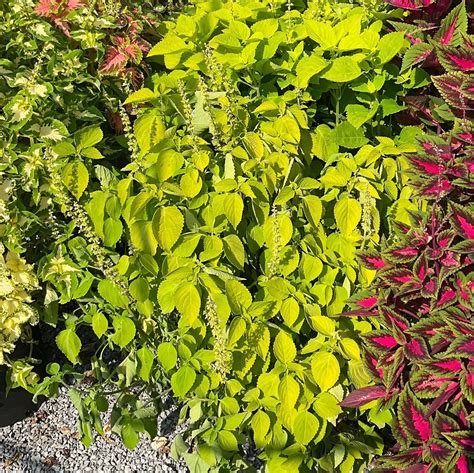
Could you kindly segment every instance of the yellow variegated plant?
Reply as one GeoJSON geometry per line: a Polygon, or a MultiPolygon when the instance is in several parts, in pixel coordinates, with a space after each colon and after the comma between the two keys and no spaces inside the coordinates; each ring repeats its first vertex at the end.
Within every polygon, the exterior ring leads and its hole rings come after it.
{"type": "Polygon", "coordinates": [[[8,355],[14,351],[16,342],[20,339],[23,329],[26,324],[33,325],[38,322],[38,316],[37,312],[31,305],[31,299],[30,292],[38,288],[37,281],[30,265],[16,253],[5,250],[4,246],[0,243],[0,365],[10,365],[8,355]]]}

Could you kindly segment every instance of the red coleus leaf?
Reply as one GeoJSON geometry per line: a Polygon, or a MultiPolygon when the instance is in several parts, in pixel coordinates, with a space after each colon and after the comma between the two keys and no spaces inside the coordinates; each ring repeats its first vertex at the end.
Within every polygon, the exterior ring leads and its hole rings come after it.
{"type": "Polygon", "coordinates": [[[463,37],[467,32],[467,14],[464,2],[461,3],[451,10],[451,11],[441,22],[440,28],[434,38],[443,45],[450,45],[457,46],[463,43],[463,37]]]}
{"type": "Polygon", "coordinates": [[[384,351],[382,352],[390,351],[395,348],[399,346],[399,342],[387,331],[383,331],[375,331],[364,335],[364,338],[374,349],[384,351]]]}
{"type": "Polygon", "coordinates": [[[448,402],[454,395],[458,391],[459,387],[459,382],[450,382],[446,387],[442,393],[432,402],[427,412],[427,416],[431,416],[435,412],[442,406],[448,402]]]}
{"type": "Polygon", "coordinates": [[[455,342],[451,343],[449,350],[453,356],[461,356],[470,357],[474,356],[474,336],[471,332],[471,335],[461,337],[455,340],[455,342]]]}
{"type": "Polygon", "coordinates": [[[438,464],[446,462],[451,457],[453,453],[453,449],[447,443],[440,440],[435,440],[428,446],[429,455],[434,462],[438,464]]]}
{"type": "Polygon", "coordinates": [[[434,368],[438,371],[442,373],[447,373],[451,372],[456,373],[461,370],[463,366],[460,360],[456,359],[448,359],[450,360],[436,361],[432,362],[428,365],[432,368],[434,368]]]}
{"type": "Polygon", "coordinates": [[[461,389],[463,394],[470,403],[474,404],[474,371],[465,371],[461,373],[460,380],[461,389]]]}
{"type": "Polygon", "coordinates": [[[454,225],[466,238],[470,239],[474,239],[474,218],[472,214],[464,209],[459,205],[451,204],[451,208],[453,216],[451,220],[454,225]]]}
{"type": "Polygon", "coordinates": [[[459,430],[460,426],[456,420],[451,417],[446,415],[439,412],[436,412],[434,419],[433,425],[433,429],[439,437],[443,432],[449,433],[448,432],[459,430]]]}
{"type": "Polygon", "coordinates": [[[436,0],[386,0],[388,1],[386,2],[395,7],[410,10],[419,10],[433,3],[436,0]]]}
{"type": "Polygon", "coordinates": [[[386,263],[384,261],[381,256],[380,257],[377,253],[371,252],[368,252],[360,254],[359,253],[359,257],[365,267],[369,269],[378,270],[383,268],[386,267],[386,263]]]}
{"type": "Polygon", "coordinates": [[[412,360],[425,360],[429,358],[429,354],[425,342],[421,339],[412,339],[404,346],[406,356],[412,360]]]}
{"type": "Polygon", "coordinates": [[[364,298],[357,301],[356,304],[362,307],[367,308],[372,308],[375,306],[376,306],[378,300],[377,296],[370,296],[365,298],[364,298]]]}
{"type": "Polygon", "coordinates": [[[450,161],[453,157],[453,152],[451,146],[438,137],[430,136],[424,136],[418,139],[418,141],[422,147],[425,152],[430,155],[435,157],[440,158],[445,161],[450,161]]]}
{"type": "Polygon", "coordinates": [[[455,290],[450,288],[447,288],[441,292],[441,294],[436,304],[437,307],[446,306],[446,305],[455,301],[457,295],[455,290]]]}
{"type": "Polygon", "coordinates": [[[351,392],[350,394],[346,396],[344,400],[339,403],[343,407],[348,407],[355,408],[360,407],[376,399],[384,398],[388,395],[386,389],[382,386],[370,386],[361,388],[351,392]]]}
{"type": "Polygon", "coordinates": [[[469,75],[459,72],[451,72],[438,76],[432,77],[433,82],[444,100],[453,108],[461,110],[471,110],[474,106],[474,101],[465,93],[470,89],[470,84],[473,80],[469,75]]]}
{"type": "Polygon", "coordinates": [[[446,166],[432,158],[424,157],[412,157],[408,160],[418,169],[429,175],[439,175],[443,174],[446,170],[446,166]]]}
{"type": "Polygon", "coordinates": [[[367,351],[368,350],[364,350],[364,354],[365,364],[375,380],[383,380],[384,375],[384,371],[383,368],[378,366],[378,359],[367,351]]]}
{"type": "Polygon", "coordinates": [[[128,61],[128,57],[121,51],[115,47],[109,47],[106,53],[105,59],[103,63],[100,68],[101,73],[109,73],[116,72],[124,68],[128,61]]]}
{"type": "Polygon", "coordinates": [[[407,320],[397,312],[389,307],[385,306],[380,306],[380,313],[383,317],[385,321],[387,328],[391,328],[395,327],[399,330],[403,332],[409,328],[409,324],[407,320]]]}
{"type": "Polygon", "coordinates": [[[443,178],[439,178],[434,180],[433,180],[427,185],[422,188],[420,192],[421,196],[433,196],[438,197],[448,192],[452,189],[452,185],[449,179],[443,178]]]}
{"type": "Polygon", "coordinates": [[[40,0],[38,4],[35,9],[36,15],[47,17],[51,19],[61,18],[64,17],[74,10],[81,6],[85,6],[85,0],[40,0]]]}
{"type": "Polygon", "coordinates": [[[412,465],[407,468],[403,470],[403,473],[425,473],[430,469],[430,465],[423,464],[419,463],[412,465]]]}
{"type": "Polygon", "coordinates": [[[462,454],[461,454],[457,460],[455,464],[456,472],[454,473],[470,473],[470,469],[466,455],[462,454]]]}
{"type": "Polygon", "coordinates": [[[418,401],[410,390],[407,388],[401,393],[398,409],[398,417],[401,424],[412,438],[423,442],[427,442],[431,439],[432,433],[432,428],[430,420],[426,418],[425,408],[423,406],[420,401],[418,401]]]}
{"type": "Polygon", "coordinates": [[[429,44],[421,42],[421,39],[416,38],[409,34],[405,34],[412,43],[414,45],[406,51],[403,58],[402,62],[401,71],[402,72],[424,61],[432,54],[433,50],[433,46],[429,44]]]}
{"type": "Polygon", "coordinates": [[[437,50],[438,58],[443,66],[445,67],[448,72],[454,71],[469,72],[474,71],[474,53],[472,48],[462,47],[457,48],[445,46],[438,46],[437,50]]]}
{"type": "Polygon", "coordinates": [[[458,431],[456,432],[444,433],[444,436],[452,443],[460,447],[462,451],[468,454],[474,454],[474,431],[458,431]]]}
{"type": "Polygon", "coordinates": [[[413,280],[413,276],[412,272],[406,269],[396,269],[388,271],[385,274],[385,278],[391,282],[393,283],[402,284],[409,282],[413,280]]]}

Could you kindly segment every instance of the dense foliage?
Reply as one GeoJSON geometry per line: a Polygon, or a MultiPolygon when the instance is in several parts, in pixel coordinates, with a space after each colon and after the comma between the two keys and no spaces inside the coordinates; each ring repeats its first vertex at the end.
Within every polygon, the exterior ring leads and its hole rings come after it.
{"type": "Polygon", "coordinates": [[[424,201],[419,212],[411,213],[411,225],[397,224],[390,242],[383,245],[381,251],[361,254],[361,260],[365,266],[378,271],[370,292],[357,295],[353,300],[353,309],[348,315],[377,316],[376,330],[363,335],[365,362],[377,384],[353,392],[340,404],[347,407],[359,407],[377,399],[383,400],[382,406],[396,411],[392,430],[398,441],[389,456],[381,457],[380,471],[446,471],[467,472],[472,470],[474,381],[473,320],[473,271],[472,258],[474,233],[473,180],[473,147],[472,101],[469,95],[470,72],[473,67],[471,41],[468,37],[468,16],[463,1],[454,7],[442,21],[433,41],[422,43],[418,35],[424,17],[435,21],[448,11],[450,2],[434,2],[424,8],[414,6],[415,14],[410,15],[417,26],[398,24],[398,28],[406,30],[414,45],[405,53],[402,69],[420,62],[428,69],[440,73],[445,66],[446,73],[432,77],[439,95],[408,99],[413,107],[411,118],[438,132],[442,136],[428,135],[419,139],[419,151],[409,157],[411,174],[410,184],[424,201]]]}
{"type": "MultiPolygon", "coordinates": [[[[144,75],[138,65],[149,47],[145,38],[150,36],[157,17],[148,1],[139,8],[127,8],[124,2],[92,2],[87,4],[81,1],[13,1],[5,0],[0,3],[0,107],[0,236],[10,255],[24,254],[28,260],[35,263],[52,251],[51,258],[56,258],[58,249],[52,244],[62,231],[54,227],[68,223],[54,211],[51,198],[50,176],[46,167],[45,150],[83,127],[108,121],[106,129],[107,144],[103,143],[103,150],[108,159],[116,161],[124,151],[114,138],[114,131],[119,131],[123,126],[119,118],[118,105],[134,87],[140,87],[144,75]]],[[[89,168],[102,178],[107,171],[104,155],[90,144],[75,151],[89,159],[89,168]],[[102,159],[103,165],[92,166],[95,159],[102,159]]],[[[66,270],[65,265],[56,259],[53,271],[66,270]]],[[[19,312],[17,317],[19,325],[28,319],[19,312]]],[[[54,298],[46,285],[46,300],[54,298]]],[[[57,313],[46,316],[47,320],[58,318],[57,313]]],[[[21,324],[13,329],[17,335],[21,324]]],[[[103,132],[95,128],[100,133],[99,142],[103,137],[103,132]]]]}
{"type": "Polygon", "coordinates": [[[409,159],[417,173],[414,183],[420,195],[431,200],[424,212],[412,213],[412,226],[400,225],[392,242],[379,253],[366,253],[361,257],[367,267],[379,270],[373,286],[377,291],[357,298],[355,315],[380,316],[380,329],[364,335],[367,364],[379,385],[352,392],[342,404],[346,406],[358,406],[381,397],[397,410],[394,433],[399,443],[398,453],[385,458],[384,465],[402,469],[416,465],[430,467],[432,471],[470,471],[473,466],[467,456],[472,452],[472,415],[474,399],[473,332],[472,318],[474,293],[472,257],[474,233],[474,220],[472,200],[472,155],[468,155],[463,142],[453,139],[450,144],[442,139],[422,138],[420,152],[409,159]]]}
{"type": "Polygon", "coordinates": [[[255,471],[246,456],[252,445],[268,471],[364,471],[374,457],[392,447],[385,432],[394,415],[398,468],[431,461],[446,467],[465,461],[459,450],[470,424],[468,410],[472,401],[472,362],[466,354],[438,342],[465,343],[472,304],[472,274],[468,271],[472,216],[466,206],[471,198],[472,149],[469,14],[459,1],[443,20],[448,1],[433,14],[434,5],[403,4],[413,10],[408,16],[377,1],[354,3],[320,0],[314,2],[197,0],[166,18],[156,2],[61,0],[0,0],[0,106],[0,266],[6,268],[0,276],[0,362],[8,365],[10,386],[21,386],[38,395],[56,395],[59,385],[66,385],[79,414],[81,440],[88,446],[96,433],[104,434],[101,417],[114,396],[110,427],[132,449],[143,432],[155,438],[157,417],[168,395],[181,404],[180,420],[187,426],[171,447],[174,457],[183,457],[191,471],[255,471]],[[35,358],[17,359],[9,355],[22,332],[25,340],[38,314],[41,324],[53,327],[59,352],[42,379],[34,373],[35,358]],[[428,308],[444,330],[435,336],[418,328],[428,308]],[[438,421],[452,415],[461,434],[445,434],[438,421]],[[371,319],[342,316],[348,299],[356,302],[357,315],[381,315],[371,319]],[[418,385],[439,375],[444,383],[424,392],[418,385]],[[362,267],[355,254],[362,251],[373,264],[362,267]],[[374,401],[357,411],[348,407],[362,404],[361,398],[374,401]],[[440,368],[442,352],[451,358],[440,368]],[[410,424],[406,409],[418,417],[410,424]],[[432,247],[441,237],[443,249],[432,247]],[[383,361],[374,369],[373,356],[383,361]],[[437,278],[432,293],[426,289],[437,278]],[[444,137],[428,136],[433,130],[444,137]]]}
{"type": "MultiPolygon", "coordinates": [[[[126,102],[143,106],[132,133],[127,131],[132,161],[125,169],[127,176],[94,193],[88,206],[96,234],[111,248],[128,235],[132,253],[121,257],[117,268],[122,276],[99,282],[98,292],[109,304],[114,329],[93,313],[103,345],[116,343],[128,354],[120,367],[126,374],[114,381],[125,392],[130,385],[148,383],[153,388],[169,379],[172,393],[183,401],[182,417],[190,422],[188,433],[174,447],[190,466],[206,471],[214,467],[235,469],[245,465],[242,447],[250,436],[270,471],[293,471],[299,468],[349,471],[364,468],[371,452],[381,452],[382,445],[374,431],[351,415],[343,414],[338,404],[350,385],[363,386],[370,380],[363,367],[355,337],[370,327],[366,323],[337,318],[349,294],[372,278],[370,272],[359,272],[354,251],[374,244],[387,229],[387,212],[407,220],[406,209],[413,207],[397,173],[404,164],[402,153],[414,149],[405,143],[413,131],[396,138],[397,125],[389,127],[391,115],[402,108],[397,98],[421,79],[410,72],[401,79],[398,68],[388,62],[406,45],[402,33],[380,34],[381,24],[368,9],[329,3],[319,12],[312,7],[287,11],[287,3],[279,5],[221,3],[219,7],[200,1],[172,22],[165,22],[164,37],[149,53],[171,71],[156,75],[149,87],[132,94],[126,102]],[[129,316],[132,307],[136,307],[135,324],[129,316]],[[376,93],[386,84],[383,97],[376,93]],[[125,280],[129,291],[121,291],[125,280]]],[[[131,408],[115,425],[129,445],[137,441],[131,432],[142,427],[131,408]]],[[[85,167],[78,161],[79,181],[86,182],[85,167]]],[[[80,346],[77,342],[75,351],[61,345],[75,361],[80,346]]],[[[386,422],[374,410],[371,414],[379,426],[386,422]]],[[[68,145],[64,142],[53,149],[61,155],[68,145]]]]}

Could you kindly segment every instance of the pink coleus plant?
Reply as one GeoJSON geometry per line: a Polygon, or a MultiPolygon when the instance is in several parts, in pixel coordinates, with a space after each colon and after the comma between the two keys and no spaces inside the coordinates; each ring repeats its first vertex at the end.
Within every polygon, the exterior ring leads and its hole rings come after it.
{"type": "MultiPolygon", "coordinates": [[[[474,81],[473,77],[474,67],[474,46],[469,35],[474,25],[473,7],[472,2],[468,2],[468,9],[465,0],[386,0],[389,4],[406,10],[408,15],[403,22],[391,22],[395,29],[404,32],[411,45],[404,54],[401,69],[402,73],[416,65],[423,67],[433,76],[433,84],[442,98],[448,105],[452,114],[458,118],[470,119],[474,118],[474,81]]],[[[433,91],[428,89],[425,96],[406,97],[405,101],[409,110],[403,113],[402,119],[405,123],[416,124],[422,122],[435,126],[440,131],[440,118],[434,115],[432,110],[437,108],[429,98],[433,91]]],[[[434,102],[438,106],[442,104],[434,102]]]]}
{"type": "Polygon", "coordinates": [[[70,31],[68,23],[65,19],[71,12],[81,7],[86,5],[86,0],[40,0],[35,9],[36,14],[40,16],[45,17],[52,21],[59,29],[63,31],[66,36],[70,37],[70,31]]]}
{"type": "Polygon", "coordinates": [[[394,434],[398,442],[389,456],[380,459],[378,472],[402,472],[465,473],[474,471],[474,364],[474,268],[472,256],[474,252],[474,195],[472,132],[467,127],[447,140],[436,136],[420,139],[420,151],[409,158],[412,165],[412,184],[428,205],[425,212],[412,212],[412,225],[397,224],[395,239],[380,252],[363,253],[360,258],[363,265],[378,272],[372,290],[360,294],[351,300],[352,310],[346,316],[376,317],[378,329],[364,335],[365,363],[376,384],[351,392],[340,405],[347,407],[359,407],[379,398],[384,406],[393,406],[395,414],[394,434]]]}

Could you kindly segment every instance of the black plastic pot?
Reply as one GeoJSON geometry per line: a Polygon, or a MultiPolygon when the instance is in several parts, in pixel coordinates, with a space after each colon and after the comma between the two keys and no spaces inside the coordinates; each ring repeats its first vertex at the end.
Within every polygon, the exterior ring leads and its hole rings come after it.
{"type": "MultiPolygon", "coordinates": [[[[39,400],[37,403],[33,402],[33,395],[21,388],[16,388],[9,391],[7,396],[6,389],[6,367],[0,365],[0,427],[11,425],[27,417],[37,410],[43,401],[39,400]]],[[[28,352],[28,347],[23,344],[19,343],[16,348],[13,356],[18,357],[25,356],[28,352]]],[[[41,353],[36,353],[40,349],[35,346],[35,357],[41,358],[41,353]]]]}

